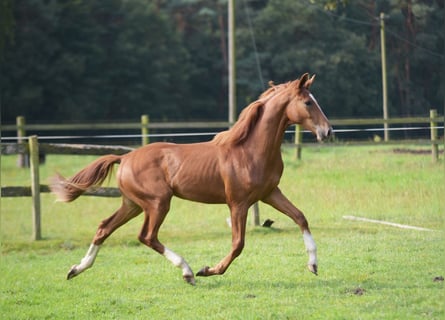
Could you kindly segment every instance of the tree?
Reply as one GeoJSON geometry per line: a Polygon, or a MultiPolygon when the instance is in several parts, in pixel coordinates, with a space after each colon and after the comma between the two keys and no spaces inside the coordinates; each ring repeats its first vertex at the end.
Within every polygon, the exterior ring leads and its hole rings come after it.
{"type": "MultiPolygon", "coordinates": [[[[293,79],[303,72],[307,71],[318,74],[317,81],[313,89],[322,105],[330,116],[381,116],[380,31],[378,17],[381,11],[387,13],[390,18],[386,21],[387,29],[387,59],[391,116],[402,115],[427,114],[429,107],[443,104],[444,81],[443,66],[443,1],[376,1],[370,0],[348,1],[310,1],[313,5],[306,2],[288,0],[248,1],[264,78],[279,82],[293,79]],[[265,5],[258,7],[259,2],[265,5]]],[[[239,39],[238,51],[239,57],[238,72],[243,78],[239,79],[241,88],[240,96],[255,98],[262,89],[255,74],[253,49],[249,37],[249,26],[238,17],[239,39]]]]}
{"type": "Polygon", "coordinates": [[[15,41],[6,47],[4,68],[0,78],[3,93],[3,121],[12,121],[18,113],[36,121],[60,120],[69,121],[118,119],[139,117],[143,113],[149,113],[154,119],[173,118],[183,118],[183,104],[187,99],[188,90],[189,58],[167,17],[142,0],[122,1],[86,1],[44,2],[32,0],[17,0],[13,9],[16,24],[15,31],[15,41]]]}
{"type": "MultiPolygon", "coordinates": [[[[305,3],[286,0],[270,0],[264,9],[255,13],[253,21],[259,53],[265,78],[279,82],[292,80],[306,72],[318,74],[317,80],[313,89],[320,103],[330,116],[363,115],[369,115],[377,112],[379,81],[378,66],[376,62],[378,55],[367,48],[366,36],[345,28],[345,23],[340,16],[327,14],[323,8],[305,3]]],[[[239,49],[239,55],[247,56],[252,50],[251,46],[247,45],[239,49]]],[[[243,73],[254,78],[252,67],[239,66],[243,73]]],[[[247,30],[240,34],[242,40],[238,42],[242,44],[249,44],[247,30]]],[[[256,96],[252,91],[260,89],[247,86],[243,88],[248,96],[256,96]]]]}
{"type": "Polygon", "coordinates": [[[187,104],[188,118],[203,119],[227,119],[227,50],[226,46],[227,36],[227,28],[226,17],[227,1],[201,0],[175,0],[166,2],[160,9],[166,12],[174,23],[179,36],[181,37],[184,48],[189,54],[191,66],[189,77],[190,100],[187,104]]]}
{"type": "Polygon", "coordinates": [[[389,77],[393,87],[390,97],[391,104],[396,114],[403,115],[426,114],[432,106],[436,107],[442,104],[444,88],[444,76],[442,72],[444,63],[444,36],[442,32],[444,23],[443,6],[443,1],[416,1],[412,0],[400,1],[380,1],[378,9],[389,16],[386,22],[388,39],[388,58],[391,72],[389,77]]]}
{"type": "MultiPolygon", "coordinates": [[[[101,121],[138,118],[142,114],[149,114],[152,120],[227,119],[227,0],[160,0],[149,2],[142,0],[71,0],[67,1],[5,0],[0,15],[5,22],[0,29],[0,41],[3,45],[0,79],[3,121],[12,123],[17,115],[24,115],[31,121],[101,121]]],[[[443,68],[444,64],[443,1],[423,0],[341,0],[242,0],[236,2],[238,111],[257,97],[264,89],[268,80],[278,82],[291,81],[305,72],[318,74],[313,91],[329,117],[381,116],[380,30],[378,16],[383,11],[386,15],[387,55],[390,116],[426,114],[428,109],[443,104],[445,88],[443,68]],[[258,77],[257,59],[264,79],[258,77]],[[255,47],[252,42],[252,31],[255,37],[255,47]]]]}
{"type": "Polygon", "coordinates": [[[11,0],[0,0],[0,22],[1,20],[0,27],[0,58],[6,43],[12,41],[13,41],[13,31],[14,20],[12,12],[12,5],[11,0]]]}

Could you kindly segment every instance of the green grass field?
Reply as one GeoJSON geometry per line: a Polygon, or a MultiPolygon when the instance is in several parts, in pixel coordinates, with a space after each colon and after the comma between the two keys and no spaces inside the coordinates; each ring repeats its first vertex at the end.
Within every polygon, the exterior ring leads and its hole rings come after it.
{"type": "MultiPolygon", "coordinates": [[[[307,257],[300,232],[291,219],[260,203],[261,220],[270,219],[275,221],[272,228],[254,227],[249,219],[245,250],[222,277],[197,278],[197,285],[193,287],[183,282],[180,271],[162,257],[139,243],[136,238],[143,220],[141,215],[121,228],[105,243],[92,269],[69,281],[65,280],[69,268],[83,257],[100,221],[110,215],[119,205],[119,199],[82,197],[70,204],[55,203],[53,195],[42,195],[42,233],[44,240],[31,242],[31,198],[1,198],[1,224],[0,307],[2,319],[358,319],[445,319],[445,299],[444,282],[436,278],[445,276],[445,176],[443,154],[438,164],[432,164],[430,154],[394,153],[394,147],[377,146],[372,147],[320,147],[304,149],[301,162],[293,161],[293,150],[284,148],[285,170],[280,186],[282,190],[306,215],[318,246],[319,276],[315,276],[306,270],[307,257]],[[433,229],[431,232],[396,228],[389,226],[342,219],[346,215],[350,215],[433,229]]],[[[225,205],[206,205],[175,199],[160,234],[161,241],[185,258],[196,273],[203,265],[215,265],[230,249],[230,231],[225,222],[229,212],[225,205]]],[[[56,171],[70,176],[96,157],[50,155],[41,170],[42,184],[56,171]]],[[[1,185],[29,185],[29,170],[16,168],[14,155],[1,158],[1,185]]]]}

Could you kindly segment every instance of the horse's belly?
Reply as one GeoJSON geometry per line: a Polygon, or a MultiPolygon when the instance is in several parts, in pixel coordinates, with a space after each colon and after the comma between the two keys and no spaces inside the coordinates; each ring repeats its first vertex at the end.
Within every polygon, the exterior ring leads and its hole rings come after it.
{"type": "Polygon", "coordinates": [[[223,183],[217,179],[204,179],[196,176],[194,177],[188,177],[183,179],[172,187],[175,196],[188,200],[206,203],[225,203],[226,201],[223,183]]]}

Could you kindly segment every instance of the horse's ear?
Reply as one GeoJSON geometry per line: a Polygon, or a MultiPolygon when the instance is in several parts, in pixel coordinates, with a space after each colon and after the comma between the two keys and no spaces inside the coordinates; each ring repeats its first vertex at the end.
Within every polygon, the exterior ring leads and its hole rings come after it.
{"type": "Polygon", "coordinates": [[[309,89],[313,82],[315,78],[315,74],[305,82],[304,87],[308,89],[309,89]]]}
{"type": "Polygon", "coordinates": [[[298,88],[300,89],[304,87],[305,87],[305,83],[306,83],[309,77],[309,74],[308,73],[304,73],[298,80],[298,88]]]}

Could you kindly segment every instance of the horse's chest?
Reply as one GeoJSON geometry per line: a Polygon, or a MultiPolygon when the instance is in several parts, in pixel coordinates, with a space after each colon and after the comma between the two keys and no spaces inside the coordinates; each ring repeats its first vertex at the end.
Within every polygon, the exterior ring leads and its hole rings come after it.
{"type": "Polygon", "coordinates": [[[246,190],[259,189],[269,189],[278,185],[281,176],[282,170],[276,167],[270,168],[266,168],[262,166],[250,167],[248,166],[244,168],[235,172],[234,173],[234,180],[233,182],[241,186],[244,186],[246,190]]]}

